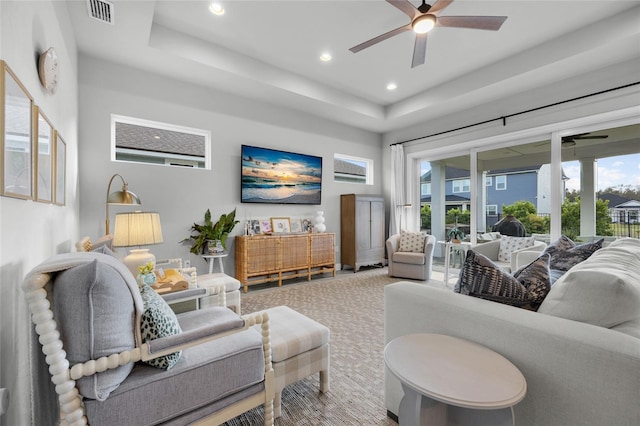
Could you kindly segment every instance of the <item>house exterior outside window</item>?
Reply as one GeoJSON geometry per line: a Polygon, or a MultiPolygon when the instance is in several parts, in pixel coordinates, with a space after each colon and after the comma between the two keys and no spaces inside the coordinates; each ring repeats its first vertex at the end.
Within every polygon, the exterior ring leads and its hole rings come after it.
{"type": "Polygon", "coordinates": [[[493,205],[486,205],[486,215],[489,216],[497,216],[498,214],[498,206],[495,204],[491,204],[493,205]]]}
{"type": "Polygon", "coordinates": [[[495,176],[495,178],[496,183],[495,184],[495,189],[498,190],[506,190],[507,188],[507,175],[499,175],[495,176]]]}
{"type": "Polygon", "coordinates": [[[421,186],[421,195],[431,195],[431,183],[422,183],[421,186]]]}
{"type": "Polygon", "coordinates": [[[470,179],[457,179],[459,180],[455,180],[451,183],[453,184],[452,192],[455,193],[470,192],[470,179]]]}

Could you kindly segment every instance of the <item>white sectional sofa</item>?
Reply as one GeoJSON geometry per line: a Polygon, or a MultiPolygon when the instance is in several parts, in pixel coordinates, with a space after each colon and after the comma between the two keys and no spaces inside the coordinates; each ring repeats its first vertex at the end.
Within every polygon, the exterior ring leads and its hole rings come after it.
{"type": "MultiPolygon", "coordinates": [[[[640,240],[623,239],[597,251],[588,259],[573,267],[556,282],[537,312],[530,311],[469,296],[425,284],[398,282],[385,287],[385,343],[401,335],[416,333],[436,333],[454,336],[481,344],[503,355],[519,368],[527,380],[527,395],[514,409],[516,425],[563,426],[583,425],[640,426],[640,240]]],[[[387,410],[396,416],[403,393],[399,381],[387,370],[385,374],[385,401],[387,410]]]]}

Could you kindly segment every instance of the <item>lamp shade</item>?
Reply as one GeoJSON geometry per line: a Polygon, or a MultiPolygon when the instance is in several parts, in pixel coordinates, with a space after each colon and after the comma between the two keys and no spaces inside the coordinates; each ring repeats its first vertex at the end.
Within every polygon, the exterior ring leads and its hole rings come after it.
{"type": "Polygon", "coordinates": [[[118,213],[115,217],[115,225],[113,242],[113,246],[118,247],[125,247],[157,244],[163,242],[162,232],[159,214],[152,212],[138,212],[118,213]]]}

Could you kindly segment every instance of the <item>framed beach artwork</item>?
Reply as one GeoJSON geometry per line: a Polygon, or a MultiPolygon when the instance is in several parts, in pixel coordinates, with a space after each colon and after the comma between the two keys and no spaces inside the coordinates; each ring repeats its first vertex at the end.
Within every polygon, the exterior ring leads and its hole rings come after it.
{"type": "Polygon", "coordinates": [[[274,233],[290,233],[291,231],[290,219],[287,217],[273,217],[271,219],[272,229],[274,233]]]}
{"type": "Polygon", "coordinates": [[[265,220],[260,220],[260,229],[261,233],[265,234],[269,234],[272,233],[272,225],[270,220],[268,219],[263,219],[265,220]]]}
{"type": "Polygon", "coordinates": [[[241,145],[241,203],[302,204],[321,205],[322,173],[322,157],[253,146],[241,145]]]}

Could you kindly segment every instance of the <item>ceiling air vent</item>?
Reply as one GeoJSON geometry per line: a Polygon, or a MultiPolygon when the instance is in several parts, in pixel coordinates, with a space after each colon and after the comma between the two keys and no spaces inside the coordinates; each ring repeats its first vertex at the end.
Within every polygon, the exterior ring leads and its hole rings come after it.
{"type": "Polygon", "coordinates": [[[103,0],[87,0],[87,4],[89,16],[93,18],[102,22],[114,25],[114,9],[113,11],[114,4],[110,2],[103,0]]]}

